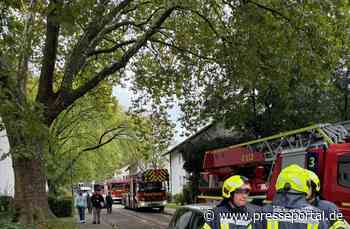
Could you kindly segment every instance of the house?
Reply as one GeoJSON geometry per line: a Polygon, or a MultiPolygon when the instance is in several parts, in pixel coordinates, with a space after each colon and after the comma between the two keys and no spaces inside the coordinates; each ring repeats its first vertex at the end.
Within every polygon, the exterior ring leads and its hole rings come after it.
{"type": "Polygon", "coordinates": [[[194,134],[172,148],[167,152],[162,155],[165,157],[169,157],[170,165],[170,189],[172,195],[182,193],[183,188],[189,180],[191,174],[191,170],[193,171],[189,162],[193,162],[200,168],[203,162],[199,159],[194,157],[193,154],[200,154],[204,155],[205,151],[226,146],[238,142],[240,137],[240,133],[227,128],[221,123],[211,123],[204,127],[194,134]]]}
{"type": "MultiPolygon", "coordinates": [[[[4,159],[5,160],[0,160],[0,172],[1,176],[0,183],[0,195],[14,196],[14,173],[12,165],[12,160],[10,156],[9,156],[4,159]]],[[[9,144],[8,139],[6,135],[6,131],[4,130],[0,132],[0,158],[9,152],[9,144]]]]}

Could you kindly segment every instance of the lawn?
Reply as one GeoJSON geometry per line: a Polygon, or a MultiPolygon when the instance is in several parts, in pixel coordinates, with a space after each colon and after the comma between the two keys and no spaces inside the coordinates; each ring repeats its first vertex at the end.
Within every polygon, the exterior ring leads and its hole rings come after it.
{"type": "Polygon", "coordinates": [[[179,205],[175,203],[169,203],[164,207],[168,208],[172,208],[175,209],[180,207],[182,205],[179,205]]]}
{"type": "Polygon", "coordinates": [[[1,214],[0,219],[0,228],[3,229],[78,229],[78,227],[76,223],[73,218],[73,217],[51,219],[45,222],[35,225],[31,226],[27,226],[15,223],[10,223],[9,218],[1,214]]]}

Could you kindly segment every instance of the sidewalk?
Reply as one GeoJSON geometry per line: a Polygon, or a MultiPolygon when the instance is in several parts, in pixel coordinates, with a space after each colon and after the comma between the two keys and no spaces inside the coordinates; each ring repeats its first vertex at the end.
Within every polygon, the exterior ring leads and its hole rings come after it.
{"type": "Polygon", "coordinates": [[[163,214],[171,215],[175,215],[174,214],[176,210],[175,208],[165,208],[163,214]]]}
{"type": "Polygon", "coordinates": [[[102,213],[101,216],[101,224],[92,224],[92,214],[89,214],[86,210],[85,220],[86,218],[86,223],[84,224],[79,224],[78,221],[79,221],[78,218],[80,216],[76,215],[75,214],[75,219],[79,226],[79,229],[115,229],[110,225],[109,225],[103,217],[102,213]]]}

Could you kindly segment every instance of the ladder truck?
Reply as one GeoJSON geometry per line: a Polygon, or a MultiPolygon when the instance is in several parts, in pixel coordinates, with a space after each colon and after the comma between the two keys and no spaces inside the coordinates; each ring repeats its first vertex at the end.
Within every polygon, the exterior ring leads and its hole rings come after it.
{"type": "Polygon", "coordinates": [[[338,206],[346,220],[350,222],[350,121],[341,123],[313,125],[303,128],[282,133],[259,139],[250,141],[227,147],[206,152],[204,157],[202,178],[200,182],[199,190],[201,194],[197,198],[198,202],[207,202],[220,200],[220,192],[223,181],[228,177],[235,174],[245,176],[250,178],[252,189],[251,198],[254,203],[272,202],[271,201],[276,191],[275,186],[278,175],[282,169],[291,164],[297,164],[305,168],[313,171],[319,176],[321,183],[321,197],[334,203],[338,206]]]}

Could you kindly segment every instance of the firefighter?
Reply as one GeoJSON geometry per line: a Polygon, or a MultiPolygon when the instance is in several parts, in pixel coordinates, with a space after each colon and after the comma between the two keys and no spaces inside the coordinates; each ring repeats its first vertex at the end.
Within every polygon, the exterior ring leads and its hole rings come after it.
{"type": "Polygon", "coordinates": [[[261,224],[262,228],[273,229],[321,229],[328,228],[326,224],[322,219],[322,211],[319,209],[309,204],[306,199],[306,196],[308,192],[308,176],[304,169],[294,164],[283,169],[277,178],[276,187],[277,192],[273,200],[272,205],[265,206],[263,210],[264,216],[261,224]]]}
{"type": "Polygon", "coordinates": [[[251,189],[247,178],[242,176],[236,175],[230,177],[224,181],[222,189],[222,195],[224,199],[217,207],[212,210],[207,211],[205,214],[206,222],[202,228],[203,229],[221,229],[234,228],[243,229],[248,228],[248,229],[252,228],[252,214],[253,210],[251,206],[247,205],[247,200],[249,193],[251,189]],[[222,217],[224,213],[228,217],[222,217]]]}
{"type": "Polygon", "coordinates": [[[309,182],[308,184],[309,188],[309,192],[307,196],[307,199],[310,204],[318,208],[324,212],[328,220],[327,219],[328,226],[332,229],[344,229],[349,228],[345,221],[344,220],[337,217],[339,212],[340,212],[336,205],[333,203],[329,201],[323,200],[320,199],[320,182],[319,178],[313,171],[307,170],[305,169],[306,172],[308,176],[309,182]]]}

